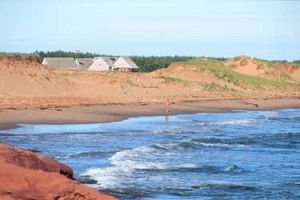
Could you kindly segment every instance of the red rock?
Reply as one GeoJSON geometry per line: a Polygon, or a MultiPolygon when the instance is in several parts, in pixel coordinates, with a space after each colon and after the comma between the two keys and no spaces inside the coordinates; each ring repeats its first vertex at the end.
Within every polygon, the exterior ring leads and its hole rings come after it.
{"type": "Polygon", "coordinates": [[[6,145],[0,144],[0,200],[7,200],[15,199],[22,200],[61,200],[112,200],[117,198],[103,194],[102,194],[95,190],[81,184],[77,181],[73,179],[73,172],[71,168],[52,159],[46,158],[27,150],[20,150],[12,148],[6,145]]]}

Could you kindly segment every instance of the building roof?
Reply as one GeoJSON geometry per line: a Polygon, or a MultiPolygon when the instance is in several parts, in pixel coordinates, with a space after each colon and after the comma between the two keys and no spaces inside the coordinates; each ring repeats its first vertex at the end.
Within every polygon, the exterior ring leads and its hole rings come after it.
{"type": "Polygon", "coordinates": [[[139,67],[128,57],[119,57],[119,58],[115,63],[115,68],[122,69],[138,69],[139,67]],[[126,65],[120,64],[122,63],[121,58],[124,62],[125,60],[126,65]]]}
{"type": "Polygon", "coordinates": [[[77,58],[76,61],[77,66],[81,69],[88,69],[93,63],[93,58],[77,58]]]}
{"type": "Polygon", "coordinates": [[[131,67],[133,69],[138,69],[139,67],[133,62],[131,58],[127,57],[122,57],[131,67]]]}
{"type": "Polygon", "coordinates": [[[114,64],[116,60],[116,58],[112,57],[101,57],[109,66],[114,67],[114,64]]]}
{"type": "Polygon", "coordinates": [[[95,60],[100,59],[101,59],[109,66],[113,68],[115,67],[114,64],[118,58],[119,57],[113,57],[104,56],[100,57],[95,57],[93,61],[95,62],[95,60]]]}
{"type": "Polygon", "coordinates": [[[47,65],[49,69],[50,68],[54,68],[69,69],[78,69],[77,65],[76,64],[74,59],[72,58],[55,57],[45,57],[42,64],[47,65]]]}

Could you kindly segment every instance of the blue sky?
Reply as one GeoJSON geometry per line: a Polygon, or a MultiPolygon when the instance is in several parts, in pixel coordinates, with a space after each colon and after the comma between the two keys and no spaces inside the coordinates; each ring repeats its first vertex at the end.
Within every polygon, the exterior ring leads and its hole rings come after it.
{"type": "Polygon", "coordinates": [[[78,49],[84,52],[88,51],[105,54],[124,55],[182,55],[228,57],[243,55],[268,59],[284,59],[291,60],[300,59],[300,1],[276,0],[214,0],[104,0],[1,0],[0,13],[0,51],[13,52],[32,52],[36,50],[50,51],[57,50],[63,50],[74,51],[78,49]]]}

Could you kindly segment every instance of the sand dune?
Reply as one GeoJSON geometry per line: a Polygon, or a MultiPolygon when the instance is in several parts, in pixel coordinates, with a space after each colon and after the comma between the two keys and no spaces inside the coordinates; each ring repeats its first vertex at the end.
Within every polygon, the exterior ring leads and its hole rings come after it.
{"type": "Polygon", "coordinates": [[[271,63],[259,61],[245,57],[240,57],[225,61],[220,61],[209,59],[195,59],[190,61],[179,63],[174,63],[167,68],[148,73],[108,72],[73,71],[63,70],[49,70],[40,64],[37,57],[27,56],[15,56],[11,57],[0,57],[0,108],[22,109],[27,108],[36,108],[57,107],[81,105],[115,104],[124,103],[135,103],[164,102],[166,98],[171,98],[174,102],[183,101],[190,101],[210,99],[225,99],[255,97],[263,98],[278,95],[299,96],[299,88],[300,66],[290,63],[285,64],[279,63],[271,63]]]}
{"type": "Polygon", "coordinates": [[[261,61],[247,57],[241,56],[243,57],[237,57],[224,62],[225,66],[226,66],[239,73],[255,76],[258,76],[274,80],[284,80],[292,82],[299,82],[300,80],[300,67],[295,64],[291,63],[275,63],[263,61],[261,61]]]}
{"type": "Polygon", "coordinates": [[[236,57],[236,58],[229,60],[225,62],[225,66],[229,67],[235,71],[240,73],[254,76],[258,76],[263,74],[266,72],[266,68],[267,68],[264,64],[260,63],[257,61],[253,59],[246,57],[236,57]]]}
{"type": "Polygon", "coordinates": [[[0,57],[0,97],[3,96],[5,97],[14,96],[30,97],[35,96],[46,96],[50,94],[56,95],[60,95],[64,93],[67,89],[74,86],[66,79],[61,78],[51,71],[45,68],[43,65],[39,64],[37,57],[26,57],[16,56],[14,57],[0,57]]]}

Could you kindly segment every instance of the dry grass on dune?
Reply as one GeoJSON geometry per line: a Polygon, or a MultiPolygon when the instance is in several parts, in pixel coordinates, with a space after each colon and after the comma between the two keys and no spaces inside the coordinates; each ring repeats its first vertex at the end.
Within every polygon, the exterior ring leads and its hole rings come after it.
{"type": "Polygon", "coordinates": [[[293,63],[285,63],[273,62],[261,61],[256,59],[252,59],[248,57],[242,57],[237,57],[226,61],[224,64],[228,67],[239,73],[244,74],[261,77],[273,80],[282,80],[290,82],[300,82],[300,66],[297,65],[293,63]]]}

